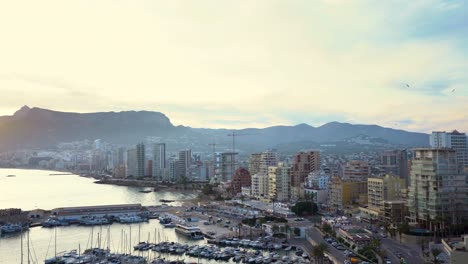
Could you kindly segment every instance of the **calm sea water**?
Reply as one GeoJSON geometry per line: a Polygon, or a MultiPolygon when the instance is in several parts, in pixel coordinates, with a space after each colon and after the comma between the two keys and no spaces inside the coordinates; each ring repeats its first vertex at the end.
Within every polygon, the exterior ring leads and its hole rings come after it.
{"type": "MultiPolygon", "coordinates": [[[[158,192],[144,193],[138,192],[144,188],[94,184],[95,179],[81,177],[74,175],[69,175],[51,176],[50,174],[59,173],[53,171],[31,170],[5,169],[0,169],[0,209],[5,208],[20,208],[24,210],[29,210],[38,208],[43,209],[53,209],[58,207],[71,206],[102,205],[111,204],[134,203],[140,203],[143,205],[154,205],[161,204],[160,199],[173,200],[179,201],[193,198],[195,195],[191,193],[158,192]],[[16,175],[16,177],[5,177],[9,175],[16,175]]],[[[172,203],[178,205],[181,203],[172,203]]]]}
{"type": "MultiPolygon", "coordinates": [[[[195,194],[185,194],[169,192],[145,193],[138,192],[143,188],[126,187],[107,185],[94,184],[92,179],[80,177],[75,175],[57,176],[50,176],[52,171],[0,169],[0,208],[20,208],[27,210],[36,208],[49,209],[66,206],[101,205],[105,204],[138,203],[145,205],[153,205],[160,204],[159,199],[167,199],[180,201],[192,198],[195,194]],[[16,175],[16,177],[5,177],[8,175],[16,175]]],[[[136,244],[138,240],[147,240],[150,234],[150,241],[159,240],[164,240],[194,243],[203,243],[203,241],[192,242],[178,236],[173,229],[164,229],[156,219],[147,223],[127,225],[114,224],[109,226],[95,227],[74,226],[62,227],[57,228],[57,252],[62,252],[80,248],[83,250],[91,246],[91,237],[93,237],[93,246],[96,247],[98,242],[98,232],[102,236],[101,246],[106,248],[108,233],[110,236],[109,244],[112,251],[119,252],[129,248],[130,232],[132,244],[136,244]],[[121,245],[126,241],[126,246],[121,245]]],[[[36,227],[29,230],[31,256],[34,261],[30,263],[44,263],[44,258],[53,256],[55,251],[54,241],[55,235],[55,229],[36,227]]],[[[21,249],[21,234],[16,234],[0,236],[0,263],[20,263],[21,249]]],[[[26,253],[26,234],[23,234],[24,263],[28,263],[26,253]]]]}

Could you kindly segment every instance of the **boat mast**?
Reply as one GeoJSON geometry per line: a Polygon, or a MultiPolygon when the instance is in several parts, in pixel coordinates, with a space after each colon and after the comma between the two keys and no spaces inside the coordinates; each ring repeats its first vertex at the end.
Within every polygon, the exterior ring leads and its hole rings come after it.
{"type": "Polygon", "coordinates": [[[54,244],[55,250],[54,248],[55,260],[57,257],[57,226],[55,226],[55,230],[54,228],[55,232],[54,244]]]}
{"type": "Polygon", "coordinates": [[[131,224],[129,227],[130,231],[129,232],[129,254],[131,255],[132,254],[131,249],[132,245],[131,240],[132,236],[131,238],[131,224]]]}
{"type": "Polygon", "coordinates": [[[29,232],[28,230],[27,237],[27,250],[28,260],[28,264],[30,264],[30,254],[29,239],[29,232]]]}
{"type": "Polygon", "coordinates": [[[20,237],[21,243],[21,251],[20,249],[21,254],[20,258],[21,260],[21,264],[23,264],[23,230],[21,227],[21,239],[20,237]]]}
{"type": "Polygon", "coordinates": [[[93,235],[94,231],[93,233],[94,227],[93,225],[91,232],[91,243],[90,244],[92,250],[93,247],[93,235]]]}

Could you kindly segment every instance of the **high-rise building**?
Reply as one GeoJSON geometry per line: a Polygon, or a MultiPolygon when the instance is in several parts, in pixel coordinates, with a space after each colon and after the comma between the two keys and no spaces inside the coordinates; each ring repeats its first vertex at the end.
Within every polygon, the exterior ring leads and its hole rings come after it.
{"type": "Polygon", "coordinates": [[[260,172],[261,161],[262,153],[252,153],[249,159],[249,171],[251,174],[252,175],[256,174],[260,172]]]}
{"type": "Polygon", "coordinates": [[[442,148],[423,148],[415,150],[410,171],[410,183],[408,198],[408,205],[411,222],[417,223],[423,227],[433,230],[438,229],[450,224],[459,224],[468,222],[467,213],[467,207],[468,203],[467,192],[467,179],[465,175],[461,174],[458,168],[456,151],[454,149],[442,148]]]}
{"type": "Polygon", "coordinates": [[[187,180],[191,178],[190,177],[189,169],[192,162],[192,157],[191,150],[187,149],[189,150],[182,150],[178,152],[178,158],[176,162],[175,174],[176,180],[177,181],[183,180],[183,179],[187,180]]]}
{"type": "Polygon", "coordinates": [[[137,160],[136,167],[136,177],[144,177],[145,175],[146,158],[145,157],[145,145],[142,143],[140,143],[136,145],[136,162],[137,160]]]}
{"type": "Polygon", "coordinates": [[[456,130],[453,131],[448,133],[446,132],[439,132],[435,131],[431,133],[430,140],[430,144],[432,148],[450,148],[456,150],[456,155],[457,161],[459,168],[462,172],[465,166],[468,166],[468,148],[467,137],[465,133],[461,133],[456,130]]]}
{"type": "Polygon", "coordinates": [[[291,171],[291,167],[285,163],[280,162],[277,166],[268,166],[269,188],[269,199],[277,201],[288,201],[290,197],[290,185],[291,171]]]}
{"type": "Polygon", "coordinates": [[[345,180],[358,181],[367,181],[367,179],[371,174],[371,169],[367,161],[353,160],[348,162],[347,162],[341,166],[340,170],[340,174],[341,178],[345,180]]]}
{"type": "Polygon", "coordinates": [[[221,153],[216,153],[216,161],[215,165],[216,171],[215,177],[217,182],[226,182],[232,179],[232,177],[234,174],[237,168],[236,159],[237,152],[219,152],[221,153]]]}
{"type": "Polygon", "coordinates": [[[401,200],[403,195],[402,194],[402,189],[406,189],[406,181],[398,176],[388,175],[383,176],[385,177],[368,177],[368,203],[369,209],[375,211],[378,215],[383,215],[383,210],[384,202],[387,201],[401,200]]]}
{"type": "Polygon", "coordinates": [[[249,160],[249,170],[251,174],[255,174],[260,172],[266,174],[268,174],[268,168],[271,166],[277,166],[278,162],[278,155],[276,151],[274,150],[270,150],[259,153],[255,153],[251,154],[251,156],[249,160]]]}
{"type": "Polygon", "coordinates": [[[157,143],[153,145],[153,164],[152,171],[153,177],[154,177],[159,180],[162,180],[164,174],[167,167],[166,160],[166,147],[165,143],[157,143]]]}
{"type": "Polygon", "coordinates": [[[251,185],[251,176],[248,170],[244,168],[238,168],[235,173],[232,179],[232,189],[234,194],[236,194],[241,193],[242,189],[242,187],[250,187],[251,185]]]}
{"type": "Polygon", "coordinates": [[[268,198],[269,192],[269,178],[267,174],[259,173],[257,174],[256,174],[251,177],[252,181],[251,187],[252,195],[253,196],[259,198],[268,198]]]}
{"type": "Polygon", "coordinates": [[[136,148],[132,148],[132,149],[127,150],[126,171],[126,177],[136,177],[137,173],[137,152],[136,148]]]}
{"type": "Polygon", "coordinates": [[[277,183],[277,195],[276,199],[279,201],[289,201],[291,197],[291,167],[288,163],[279,162],[276,170],[277,180],[276,185],[277,183]]]}
{"type": "Polygon", "coordinates": [[[294,155],[292,164],[291,177],[291,199],[298,199],[304,197],[304,187],[306,178],[311,172],[320,170],[320,151],[309,151],[307,152],[300,152],[294,155]]]}

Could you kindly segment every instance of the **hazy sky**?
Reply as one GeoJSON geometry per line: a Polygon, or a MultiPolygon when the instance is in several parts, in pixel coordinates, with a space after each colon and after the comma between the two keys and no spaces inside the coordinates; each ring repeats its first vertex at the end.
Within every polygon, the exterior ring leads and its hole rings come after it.
{"type": "Polygon", "coordinates": [[[468,5],[462,1],[423,0],[379,1],[324,0],[206,1],[129,1],[83,1],[1,1],[0,9],[0,114],[11,114],[24,104],[58,110],[83,112],[133,110],[152,110],[164,112],[174,123],[198,127],[263,127],[272,125],[307,123],[315,126],[331,121],[370,123],[410,130],[428,132],[434,129],[449,130],[457,128],[468,132],[468,5]]]}

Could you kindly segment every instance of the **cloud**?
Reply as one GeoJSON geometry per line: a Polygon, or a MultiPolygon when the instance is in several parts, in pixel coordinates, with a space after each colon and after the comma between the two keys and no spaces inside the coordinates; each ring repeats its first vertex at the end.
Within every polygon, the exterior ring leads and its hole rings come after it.
{"type": "Polygon", "coordinates": [[[466,15],[468,8],[462,1],[421,0],[409,1],[246,1],[240,2],[214,1],[173,1],[52,1],[30,2],[27,10],[22,3],[0,2],[0,30],[3,40],[0,44],[0,91],[8,101],[0,111],[11,114],[17,106],[26,104],[79,112],[143,109],[165,112],[175,123],[199,127],[235,127],[306,123],[317,126],[332,120],[359,123],[375,123],[386,126],[399,124],[399,128],[428,132],[432,129],[453,129],[468,130],[466,119],[468,90],[468,57],[466,15]],[[397,120],[413,120],[408,124],[397,120]]]}

